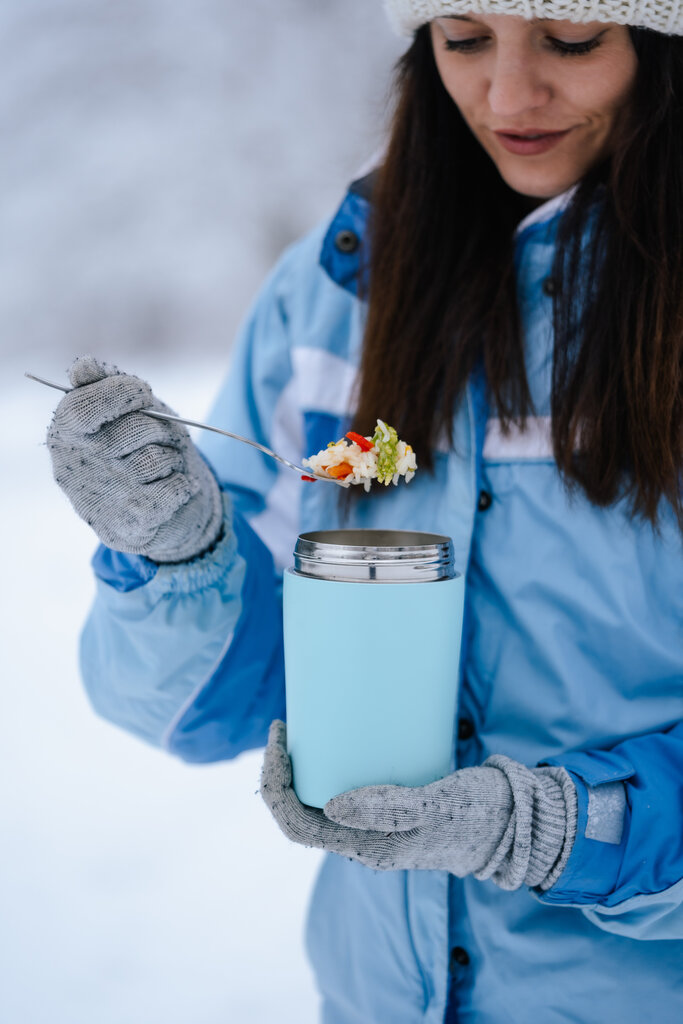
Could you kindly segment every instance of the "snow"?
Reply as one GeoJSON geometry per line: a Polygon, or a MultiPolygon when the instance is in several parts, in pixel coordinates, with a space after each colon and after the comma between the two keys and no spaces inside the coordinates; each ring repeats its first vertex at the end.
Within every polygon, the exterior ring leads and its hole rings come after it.
{"type": "MultiPolygon", "coordinates": [[[[0,791],[1,843],[0,1020],[5,1024],[220,1024],[229,1021],[305,1023],[316,1021],[317,997],[302,945],[305,911],[320,854],[291,844],[281,835],[257,792],[262,752],[252,752],[232,762],[202,767],[184,765],[95,717],[79,684],[76,639],[94,589],[88,562],[95,540],[52,481],[43,432],[59,395],[27,380],[17,384],[18,369],[0,389],[0,428],[14,439],[0,450],[0,475],[13,499],[3,507],[5,585],[2,589],[3,703],[0,730],[4,783],[0,791]]],[[[209,367],[193,365],[182,371],[147,373],[159,394],[191,418],[202,418],[209,402],[209,367]]]]}
{"type": "Polygon", "coordinates": [[[390,65],[402,46],[387,28],[379,0],[192,0],[59,0],[28,0],[0,6],[0,138],[3,156],[0,166],[0,347],[22,345],[24,351],[72,354],[75,339],[86,338],[90,349],[111,359],[143,349],[175,354],[186,349],[225,352],[247,302],[282,248],[335,209],[346,185],[381,143],[390,65]]]}
{"type": "Polygon", "coordinates": [[[278,0],[197,0],[192,5],[160,0],[61,0],[30,0],[0,7],[0,139],[4,158],[0,166],[0,465],[4,585],[0,590],[2,637],[0,927],[0,1019],[3,1024],[314,1024],[318,1001],[303,947],[305,911],[320,855],[284,840],[257,793],[261,752],[209,767],[185,766],[94,716],[77,676],[77,638],[94,590],[89,562],[96,540],[53,482],[43,435],[59,395],[22,378],[23,369],[61,381],[72,357],[88,350],[146,378],[169,405],[190,418],[204,418],[228,362],[231,339],[254,291],[281,248],[335,208],[347,182],[378,145],[389,67],[401,46],[385,28],[379,0],[278,0]]]}

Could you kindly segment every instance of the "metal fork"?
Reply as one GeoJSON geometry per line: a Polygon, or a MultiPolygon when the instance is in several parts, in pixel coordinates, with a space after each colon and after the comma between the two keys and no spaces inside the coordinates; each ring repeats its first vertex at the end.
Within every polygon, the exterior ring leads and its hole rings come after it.
{"type": "MultiPolygon", "coordinates": [[[[344,486],[340,481],[332,477],[320,474],[308,468],[304,468],[297,465],[263,445],[259,443],[232,432],[204,423],[149,409],[138,410],[150,417],[184,424],[220,434],[252,446],[281,464],[295,471],[301,476],[311,480],[326,480],[332,483],[344,486]]],[[[68,394],[73,389],[25,371],[24,376],[32,380],[68,394]]]]}

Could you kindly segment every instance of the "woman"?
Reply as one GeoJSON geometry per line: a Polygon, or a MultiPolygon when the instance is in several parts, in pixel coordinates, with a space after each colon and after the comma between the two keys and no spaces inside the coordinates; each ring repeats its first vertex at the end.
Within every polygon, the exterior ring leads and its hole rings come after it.
{"type": "Polygon", "coordinates": [[[379,413],[413,443],[421,469],[412,483],[339,505],[336,488],[305,484],[252,451],[205,439],[202,459],[185,433],[137,412],[159,404],[145,383],[84,357],[70,371],[75,389],[59,406],[48,437],[56,478],[104,543],[94,558],[99,592],[82,640],[83,673],[94,707],[108,718],[191,762],[221,760],[267,742],[261,790],[282,829],[295,841],[335,851],[324,862],[309,917],[308,942],[328,1024],[441,1022],[680,1021],[683,1010],[683,620],[681,339],[683,330],[683,14],[675,0],[618,7],[599,0],[591,7],[535,2],[533,20],[517,16],[506,1],[387,0],[392,21],[415,39],[399,66],[397,107],[389,147],[376,173],[353,185],[334,218],[288,251],[268,279],[243,329],[212,419],[300,460],[352,426],[365,433],[379,413]],[[280,580],[299,531],[344,524],[419,529],[450,535],[468,585],[456,771],[427,788],[369,787],[334,798],[322,812],[301,805],[292,790],[285,735],[280,580]]]}

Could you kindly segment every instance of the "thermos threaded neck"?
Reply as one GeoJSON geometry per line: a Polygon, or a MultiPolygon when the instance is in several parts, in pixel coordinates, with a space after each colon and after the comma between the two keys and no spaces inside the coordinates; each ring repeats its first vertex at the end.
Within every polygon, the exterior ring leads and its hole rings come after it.
{"type": "Polygon", "coordinates": [[[451,539],[442,535],[412,531],[358,529],[307,532],[299,536],[294,551],[294,571],[299,575],[320,579],[353,582],[392,583],[433,582],[455,578],[453,545],[451,539]]]}

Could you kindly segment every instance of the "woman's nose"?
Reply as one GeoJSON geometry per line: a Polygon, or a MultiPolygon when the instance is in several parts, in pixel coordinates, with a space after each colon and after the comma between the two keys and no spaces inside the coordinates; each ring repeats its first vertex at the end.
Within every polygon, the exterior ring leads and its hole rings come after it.
{"type": "Polygon", "coordinates": [[[488,90],[488,102],[492,113],[502,118],[508,118],[520,115],[526,111],[544,106],[550,100],[552,91],[548,83],[541,78],[532,63],[520,56],[503,56],[496,59],[488,90]]]}

